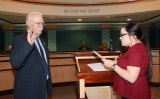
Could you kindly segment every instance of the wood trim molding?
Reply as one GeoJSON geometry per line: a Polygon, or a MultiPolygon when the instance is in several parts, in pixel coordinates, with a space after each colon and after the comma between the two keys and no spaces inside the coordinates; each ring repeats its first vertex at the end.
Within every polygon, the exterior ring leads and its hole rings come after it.
{"type": "Polygon", "coordinates": [[[74,1],[76,0],[71,0],[67,1],[63,0],[59,1],[60,0],[11,0],[14,1],[22,2],[29,3],[42,4],[57,5],[73,6],[81,6],[96,5],[107,5],[114,4],[129,3],[133,2],[146,1],[152,1],[150,0],[92,0],[92,3],[90,0],[82,1],[81,0],[77,1],[78,0],[74,1]]]}

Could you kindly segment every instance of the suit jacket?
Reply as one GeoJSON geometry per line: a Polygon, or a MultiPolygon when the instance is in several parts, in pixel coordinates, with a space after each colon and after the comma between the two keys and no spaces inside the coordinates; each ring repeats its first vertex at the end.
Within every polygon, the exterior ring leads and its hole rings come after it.
{"type": "MultiPolygon", "coordinates": [[[[16,72],[14,84],[14,98],[17,99],[46,99],[47,92],[48,93],[50,93],[52,88],[51,85],[52,84],[50,72],[49,66],[47,66],[47,68],[49,72],[50,77],[47,81],[46,77],[46,73],[44,65],[41,57],[37,48],[35,44],[31,45],[29,43],[27,40],[27,33],[25,33],[18,36],[17,35],[13,41],[11,53],[10,62],[13,68],[15,68],[16,72]]],[[[48,51],[47,47],[46,47],[43,42],[43,45],[47,55],[47,60],[48,58],[48,51]]]]}

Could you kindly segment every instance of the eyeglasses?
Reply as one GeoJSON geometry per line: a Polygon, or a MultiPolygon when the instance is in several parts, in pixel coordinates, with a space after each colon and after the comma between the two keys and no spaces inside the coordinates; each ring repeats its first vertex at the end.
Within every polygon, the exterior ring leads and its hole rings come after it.
{"type": "Polygon", "coordinates": [[[126,35],[129,35],[127,34],[120,34],[120,37],[122,37],[126,35]]]}
{"type": "Polygon", "coordinates": [[[41,24],[44,28],[45,24],[46,23],[41,22],[38,22],[30,21],[38,25],[39,26],[41,26],[41,24]]]}

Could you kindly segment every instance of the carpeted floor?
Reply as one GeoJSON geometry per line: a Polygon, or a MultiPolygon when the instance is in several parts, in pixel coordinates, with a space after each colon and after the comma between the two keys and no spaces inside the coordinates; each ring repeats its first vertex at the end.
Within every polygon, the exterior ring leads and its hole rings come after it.
{"type": "Polygon", "coordinates": [[[73,85],[66,85],[68,86],[63,86],[53,87],[52,95],[48,98],[50,99],[76,99],[76,95],[75,86],[73,85]]]}
{"type": "MultiPolygon", "coordinates": [[[[64,86],[59,86],[53,87],[53,90],[51,96],[49,96],[49,99],[77,99],[76,96],[77,98],[76,93],[75,89],[76,91],[75,85],[64,85],[66,86],[62,85],[64,86]]],[[[151,87],[151,91],[154,96],[152,99],[160,99],[160,93],[159,95],[160,91],[160,87],[151,87]]],[[[8,94],[4,95],[2,95],[1,94],[0,99],[13,99],[13,94],[8,94]]]]}
{"type": "MultiPolygon", "coordinates": [[[[49,97],[49,99],[76,99],[76,91],[74,90],[76,90],[74,85],[64,85],[66,86],[61,86],[53,87],[52,93],[49,97]]],[[[0,99],[13,99],[13,94],[8,94],[4,95],[2,95],[1,94],[0,99]]]]}

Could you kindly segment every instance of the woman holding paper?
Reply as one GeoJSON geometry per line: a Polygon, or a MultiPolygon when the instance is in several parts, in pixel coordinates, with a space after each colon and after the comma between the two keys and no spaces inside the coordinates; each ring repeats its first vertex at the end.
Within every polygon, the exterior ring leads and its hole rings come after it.
{"type": "Polygon", "coordinates": [[[102,59],[103,62],[106,67],[110,67],[111,68],[115,71],[114,83],[113,90],[118,94],[116,95],[122,96],[122,99],[151,99],[150,88],[149,88],[147,76],[149,72],[149,67],[151,63],[150,55],[146,46],[145,45],[141,29],[139,25],[135,23],[128,23],[128,24],[121,28],[120,35],[120,39],[122,46],[128,47],[128,49],[126,53],[124,53],[118,60],[116,64],[114,61],[106,59],[102,59]]]}

